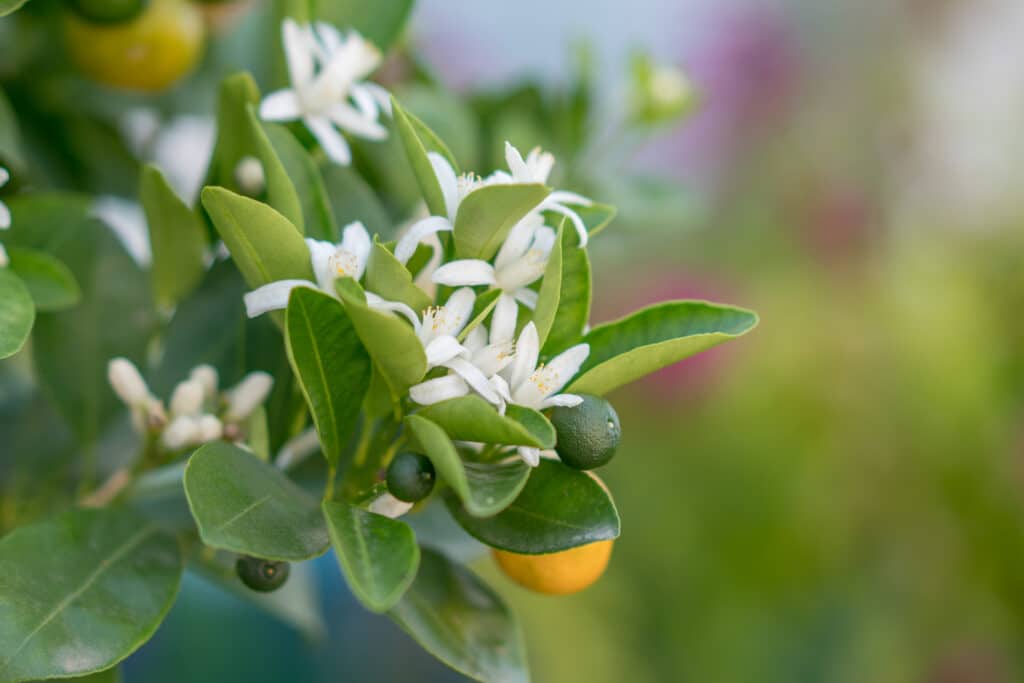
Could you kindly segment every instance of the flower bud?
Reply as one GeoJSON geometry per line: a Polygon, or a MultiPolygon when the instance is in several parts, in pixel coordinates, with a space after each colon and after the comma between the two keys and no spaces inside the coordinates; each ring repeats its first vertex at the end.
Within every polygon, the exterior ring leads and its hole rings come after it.
{"type": "Polygon", "coordinates": [[[219,440],[223,434],[223,426],[221,422],[216,416],[206,414],[199,417],[197,423],[197,441],[204,443],[219,440]]]}
{"type": "Polygon", "coordinates": [[[203,385],[198,381],[190,379],[179,383],[172,393],[170,404],[171,416],[194,415],[199,413],[202,408],[204,393],[203,385]]]}
{"type": "Polygon", "coordinates": [[[393,519],[403,515],[413,508],[413,504],[401,501],[389,493],[384,493],[370,503],[368,510],[373,513],[385,516],[393,519]]]}
{"type": "Polygon", "coordinates": [[[225,419],[232,422],[242,421],[250,415],[254,409],[266,399],[273,385],[273,377],[266,372],[253,372],[244,377],[241,382],[232,389],[229,394],[229,404],[225,419]]]}
{"type": "Polygon", "coordinates": [[[235,179],[243,194],[253,197],[260,195],[264,192],[265,186],[265,176],[263,167],[259,160],[252,156],[246,156],[241,159],[235,168],[235,179]]]}
{"type": "Polygon", "coordinates": [[[7,254],[2,244],[0,244],[0,268],[5,267],[9,264],[9,259],[7,254]]]}
{"type": "Polygon", "coordinates": [[[172,420],[163,433],[163,442],[166,448],[173,451],[181,449],[197,442],[199,433],[198,422],[195,418],[188,416],[179,416],[172,420]]]}
{"type": "Polygon", "coordinates": [[[204,364],[195,367],[189,375],[189,379],[199,382],[202,386],[205,399],[214,397],[217,393],[219,382],[219,378],[217,370],[209,364],[204,364]]]}
{"type": "Polygon", "coordinates": [[[146,406],[152,400],[152,396],[146,383],[136,367],[131,361],[119,357],[111,360],[108,365],[108,380],[114,391],[123,402],[130,406],[146,406]]]}

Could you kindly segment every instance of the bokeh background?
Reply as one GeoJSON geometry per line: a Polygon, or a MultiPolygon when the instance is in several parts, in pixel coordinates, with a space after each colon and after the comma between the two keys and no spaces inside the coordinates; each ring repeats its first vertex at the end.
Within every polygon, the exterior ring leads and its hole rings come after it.
{"type": "MultiPolygon", "coordinates": [[[[444,87],[490,113],[482,133],[470,140],[441,130],[459,156],[486,172],[502,139],[563,149],[538,119],[546,97],[573,89],[586,65],[594,112],[582,144],[560,157],[561,186],[588,192],[621,208],[615,224],[594,241],[596,323],[662,298],[699,296],[755,308],[763,321],[753,334],[618,392],[613,398],[625,428],[621,451],[603,475],[614,492],[624,523],[607,576],[593,588],[576,596],[542,599],[502,579],[486,557],[475,566],[504,592],[522,620],[536,682],[1007,683],[1024,680],[1024,74],[1024,4],[1017,0],[632,0],[480,2],[476,0],[419,0],[407,41],[444,87]],[[636,124],[633,63],[639,50],[657,64],[683,68],[699,95],[700,106],[682,122],[636,124]]],[[[126,681],[310,681],[437,682],[466,680],[435,663],[386,619],[369,615],[346,593],[331,556],[307,566],[308,588],[324,606],[326,637],[318,644],[193,576],[157,637],[125,665],[126,681]]],[[[469,111],[449,105],[431,124],[455,129],[469,111]]],[[[193,141],[209,129],[200,112],[178,125],[193,141]]],[[[405,96],[424,105],[432,94],[411,90],[405,96]]]]}

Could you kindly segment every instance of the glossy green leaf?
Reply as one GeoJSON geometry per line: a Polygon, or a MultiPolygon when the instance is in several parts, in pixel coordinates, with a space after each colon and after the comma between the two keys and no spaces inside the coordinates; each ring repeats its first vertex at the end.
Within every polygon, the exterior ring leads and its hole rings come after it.
{"type": "Polygon", "coordinates": [[[512,502],[523,488],[530,474],[530,467],[519,461],[497,464],[463,462],[450,438],[441,426],[419,415],[410,415],[405,418],[405,423],[439,474],[457,494],[470,514],[478,516],[494,515],[512,502]]]}
{"type": "MultiPolygon", "coordinates": [[[[280,124],[264,123],[262,127],[296,193],[299,203],[302,221],[300,225],[307,236],[321,240],[336,242],[337,231],[334,215],[324,182],[316,163],[312,157],[290,131],[280,124]]],[[[269,183],[268,194],[274,200],[269,183]]]]}
{"type": "Polygon", "coordinates": [[[552,448],[555,444],[555,432],[549,421],[541,414],[528,408],[510,406],[512,414],[500,415],[493,405],[476,395],[469,395],[446,400],[423,408],[415,414],[430,420],[443,428],[449,437],[454,440],[480,442],[492,444],[521,445],[542,448],[552,448]],[[512,415],[522,418],[523,422],[517,421],[512,415]]]}
{"type": "Polygon", "coordinates": [[[555,242],[550,253],[538,295],[538,301],[533,314],[533,318],[537,331],[540,345],[543,347],[554,324],[559,308],[563,273],[564,223],[559,227],[555,242]]]}
{"type": "Polygon", "coordinates": [[[406,303],[416,312],[421,312],[432,304],[432,299],[421,289],[413,283],[413,277],[403,264],[382,244],[376,241],[371,251],[366,271],[366,284],[368,289],[388,300],[406,303]]]}
{"type": "Polygon", "coordinates": [[[325,502],[322,506],[333,546],[341,569],[353,593],[365,607],[376,612],[385,612],[395,605],[415,578],[421,553],[412,529],[404,522],[376,514],[344,502],[325,502]]]}
{"type": "Polygon", "coordinates": [[[495,308],[502,293],[501,289],[493,288],[476,297],[470,320],[457,337],[458,341],[463,342],[475,328],[482,324],[487,317],[495,308]]]}
{"type": "Polygon", "coordinates": [[[492,259],[514,225],[532,210],[550,193],[550,189],[540,184],[495,184],[481,187],[469,193],[460,203],[454,227],[454,241],[459,258],[492,259]]]}
{"type": "Polygon", "coordinates": [[[453,669],[475,680],[485,683],[529,683],[529,676],[522,634],[514,616],[496,593],[469,570],[454,563],[435,551],[424,549],[416,579],[404,597],[390,612],[391,618],[426,650],[453,669]]]}
{"type": "Polygon", "coordinates": [[[13,215],[9,245],[43,250],[66,264],[81,288],[82,296],[78,305],[63,311],[38,314],[33,333],[33,357],[36,373],[48,396],[84,445],[93,442],[114,417],[122,413],[124,407],[110,388],[107,378],[107,362],[118,355],[140,362],[155,330],[156,319],[148,277],[131,258],[109,228],[89,215],[90,203],[80,201],[79,196],[65,193],[39,193],[19,197],[8,203],[13,215]]]}
{"type": "Polygon", "coordinates": [[[407,393],[408,388],[422,379],[426,371],[426,357],[422,344],[408,321],[390,312],[373,309],[367,305],[363,291],[350,277],[336,281],[337,290],[364,346],[385,378],[394,396],[401,397],[407,393]]]}
{"type": "MultiPolygon", "coordinates": [[[[26,166],[21,142],[21,136],[15,112],[4,92],[0,88],[0,164],[12,172],[18,172],[26,166]]],[[[0,0],[0,6],[4,5],[4,0],[0,0]]],[[[14,0],[16,4],[20,0],[14,0]]]]}
{"type": "Polygon", "coordinates": [[[591,304],[591,268],[587,249],[576,246],[577,241],[575,230],[569,225],[564,225],[562,232],[561,249],[561,272],[558,307],[542,350],[543,355],[552,356],[579,342],[589,321],[591,304]]]}
{"type": "Polygon", "coordinates": [[[198,525],[201,538],[206,544],[216,548],[263,558],[284,561],[300,561],[321,555],[328,547],[327,532],[317,501],[273,466],[261,461],[252,454],[225,442],[213,442],[198,449],[189,461],[184,477],[185,489],[191,511],[198,525]]]}
{"type": "Polygon", "coordinates": [[[202,193],[202,202],[247,283],[253,288],[278,280],[293,279],[313,280],[313,276],[308,247],[294,225],[286,218],[266,204],[234,193],[221,187],[206,187],[202,193]]]}
{"type": "Polygon", "coordinates": [[[518,553],[531,554],[552,553],[599,541],[616,538],[620,531],[619,517],[609,493],[592,475],[568,467],[557,461],[542,459],[539,466],[535,468],[519,496],[501,512],[488,518],[475,516],[455,499],[449,496],[446,501],[452,514],[468,533],[489,546],[518,553]]]}
{"type": "Polygon", "coordinates": [[[30,293],[37,310],[46,312],[63,310],[73,306],[81,299],[81,290],[69,268],[58,259],[43,251],[11,247],[8,252],[10,262],[9,267],[19,277],[30,293]]]}
{"type": "Polygon", "coordinates": [[[6,358],[16,353],[22,348],[30,333],[35,319],[35,310],[31,294],[20,278],[9,269],[0,267],[0,358],[6,358]]]}
{"type": "Polygon", "coordinates": [[[0,0],[0,18],[14,12],[23,6],[28,0],[0,0]]]}
{"type": "MultiPolygon", "coordinates": [[[[589,206],[576,206],[572,207],[582,219],[587,229],[588,237],[593,237],[603,231],[611,222],[617,214],[617,208],[611,205],[605,204],[595,203],[589,206]]],[[[573,243],[578,245],[578,237],[573,243]]]]}
{"type": "Polygon", "coordinates": [[[152,277],[154,293],[160,305],[170,307],[176,304],[197,286],[205,271],[206,230],[199,216],[175,194],[164,176],[155,166],[145,165],[142,172],[140,187],[140,199],[146,214],[152,252],[152,277]]]}
{"type": "Polygon", "coordinates": [[[744,309],[698,301],[670,301],[648,307],[619,320],[601,325],[590,331],[582,340],[590,345],[590,354],[577,377],[565,391],[601,395],[669,365],[750,331],[758,322],[757,314],[744,309]]]}
{"type": "Polygon", "coordinates": [[[217,138],[211,158],[210,168],[207,175],[207,184],[219,185],[240,192],[235,173],[238,163],[246,156],[257,156],[257,145],[252,136],[248,106],[258,106],[260,95],[259,89],[251,75],[245,72],[239,72],[226,77],[221,84],[218,96],[217,111],[217,138]]]}
{"type": "Polygon", "coordinates": [[[380,49],[385,52],[393,42],[399,38],[406,23],[413,6],[413,0],[375,0],[371,3],[355,0],[332,0],[332,2],[316,3],[316,15],[318,19],[328,21],[342,27],[353,28],[380,49]]]}
{"type": "Polygon", "coordinates": [[[425,124],[412,114],[406,111],[392,97],[392,106],[394,121],[414,175],[431,214],[438,216],[447,216],[448,212],[441,187],[427,155],[431,152],[438,153],[447,160],[457,175],[458,166],[453,156],[444,143],[425,124]]]}
{"type": "Polygon", "coordinates": [[[293,224],[300,234],[305,234],[305,226],[301,202],[296,187],[263,126],[256,114],[255,105],[246,105],[248,133],[254,143],[263,172],[267,203],[293,224]]]}
{"type": "Polygon", "coordinates": [[[393,227],[393,222],[374,190],[354,169],[330,163],[321,167],[324,185],[336,225],[341,227],[356,221],[362,222],[370,234],[387,234],[393,227]]]}
{"type": "Polygon", "coordinates": [[[2,683],[84,675],[108,669],[132,653],[151,637],[173,603],[179,587],[183,566],[176,539],[128,511],[116,509],[89,510],[73,509],[41,522],[15,530],[0,541],[0,679],[2,683]]]}
{"type": "Polygon", "coordinates": [[[352,433],[370,382],[372,366],[370,357],[357,336],[353,325],[342,304],[334,298],[311,288],[300,287],[293,290],[290,296],[285,318],[287,353],[314,420],[324,456],[332,464],[336,465],[352,433]]]}

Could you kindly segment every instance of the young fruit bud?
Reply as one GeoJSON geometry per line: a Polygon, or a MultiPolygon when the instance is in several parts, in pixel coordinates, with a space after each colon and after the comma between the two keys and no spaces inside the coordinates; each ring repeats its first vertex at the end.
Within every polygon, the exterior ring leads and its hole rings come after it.
{"type": "Polygon", "coordinates": [[[550,419],[556,430],[557,439],[556,452],[563,463],[576,469],[585,470],[593,469],[607,464],[613,457],[619,444],[621,433],[619,419],[612,405],[600,397],[582,394],[583,402],[573,407],[554,407],[550,413],[550,419]]]}
{"type": "Polygon", "coordinates": [[[271,592],[281,587],[286,581],[290,572],[290,564],[286,562],[275,561],[245,556],[239,556],[236,562],[236,573],[244,584],[251,589],[260,592],[271,592]]]}
{"type": "Polygon", "coordinates": [[[396,498],[404,502],[414,503],[424,499],[433,489],[436,477],[435,470],[431,462],[426,456],[410,453],[399,453],[391,462],[387,471],[386,480],[389,492],[396,498]]]}

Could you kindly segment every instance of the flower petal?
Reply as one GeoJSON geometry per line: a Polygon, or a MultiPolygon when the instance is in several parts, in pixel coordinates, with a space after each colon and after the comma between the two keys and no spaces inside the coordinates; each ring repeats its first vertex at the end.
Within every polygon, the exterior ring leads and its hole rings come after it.
{"type": "Polygon", "coordinates": [[[0,187],[4,186],[8,182],[10,178],[10,174],[8,170],[4,167],[0,167],[0,187]]]}
{"type": "Polygon", "coordinates": [[[453,226],[448,219],[443,217],[431,216],[412,225],[397,243],[394,252],[395,256],[402,264],[406,264],[415,252],[418,245],[428,236],[440,232],[453,230],[453,226]]]}
{"type": "Polygon", "coordinates": [[[532,310],[536,308],[538,302],[539,296],[537,292],[528,288],[524,287],[516,290],[513,294],[514,298],[528,308],[532,310]]]}
{"type": "Polygon", "coordinates": [[[462,286],[491,285],[495,284],[495,272],[493,267],[485,261],[474,259],[463,259],[449,262],[436,270],[432,278],[435,283],[450,286],[462,286]]]}
{"type": "Polygon", "coordinates": [[[372,513],[380,515],[394,519],[407,513],[414,505],[413,503],[405,502],[398,499],[389,493],[383,493],[369,504],[367,509],[372,513]]]}
{"type": "Polygon", "coordinates": [[[505,152],[506,162],[513,177],[517,180],[525,179],[529,175],[527,165],[519,151],[507,140],[505,143],[505,152]]]}
{"type": "Polygon", "coordinates": [[[499,297],[496,306],[492,315],[489,340],[493,344],[513,341],[518,314],[518,305],[514,297],[506,293],[502,293],[499,297]]]}
{"type": "Polygon", "coordinates": [[[565,386],[577,373],[590,354],[589,344],[579,344],[566,350],[551,360],[544,368],[551,380],[549,395],[555,393],[565,386]]]}
{"type": "Polygon", "coordinates": [[[327,115],[335,125],[355,135],[374,140],[381,140],[387,138],[387,130],[373,118],[368,117],[348,104],[337,103],[327,111],[327,115]]]}
{"type": "Polygon", "coordinates": [[[544,400],[541,407],[546,408],[554,406],[567,407],[574,407],[581,404],[584,400],[581,396],[573,394],[557,394],[544,400]]]}
{"type": "Polygon", "coordinates": [[[314,60],[313,49],[315,45],[314,37],[308,27],[302,27],[291,18],[286,18],[282,24],[283,47],[287,63],[291,83],[296,86],[300,86],[306,83],[314,76],[314,60]]]}
{"type": "Polygon", "coordinates": [[[314,284],[308,281],[295,279],[276,281],[260,287],[244,295],[244,301],[248,317],[253,318],[273,310],[281,310],[287,307],[289,295],[295,287],[306,287],[315,288],[314,284]]]}
{"type": "Polygon", "coordinates": [[[319,287],[324,291],[333,295],[334,280],[338,277],[331,263],[333,257],[337,250],[337,246],[331,242],[306,238],[305,241],[310,252],[311,265],[319,287]]]}
{"type": "Polygon", "coordinates": [[[448,299],[444,306],[444,324],[443,329],[438,331],[442,334],[458,335],[470,320],[476,298],[475,292],[470,287],[463,287],[456,290],[448,299]]]}
{"type": "Polygon", "coordinates": [[[548,205],[547,202],[542,202],[541,206],[543,210],[550,210],[565,215],[573,224],[579,236],[579,246],[584,248],[587,244],[589,239],[586,226],[577,212],[570,209],[557,203],[548,205]]]}
{"type": "Polygon", "coordinates": [[[348,144],[344,138],[331,124],[326,118],[318,116],[308,116],[303,119],[305,124],[321,146],[330,160],[339,165],[346,166],[351,163],[351,154],[348,144]]]}
{"type": "Polygon", "coordinates": [[[453,398],[464,396],[469,393],[469,388],[465,381],[458,375],[452,374],[426,381],[411,387],[409,391],[410,398],[415,402],[421,405],[429,405],[453,398]]]}
{"type": "Polygon", "coordinates": [[[369,234],[362,222],[357,221],[347,225],[343,230],[343,236],[341,244],[341,248],[348,251],[354,255],[357,261],[357,273],[352,275],[353,279],[360,280],[365,270],[372,247],[372,242],[369,234]]]}
{"type": "Polygon", "coordinates": [[[374,293],[370,292],[365,292],[368,305],[372,308],[380,310],[384,310],[398,313],[407,318],[418,333],[421,327],[420,322],[418,317],[411,307],[404,303],[386,300],[374,293]]]}
{"type": "Polygon", "coordinates": [[[264,98],[260,104],[259,113],[261,119],[269,121],[289,121],[301,118],[303,112],[301,104],[295,91],[285,89],[271,93],[264,98]]]}
{"type": "Polygon", "coordinates": [[[539,355],[539,338],[535,325],[531,320],[521,331],[515,350],[515,357],[510,367],[510,371],[507,377],[510,385],[514,391],[529,378],[536,368],[539,355]]]}
{"type": "Polygon", "coordinates": [[[4,202],[0,202],[0,229],[8,229],[11,224],[11,214],[9,209],[4,202]]]}
{"type": "Polygon", "coordinates": [[[497,404],[501,401],[500,397],[484,374],[478,368],[468,361],[462,358],[456,358],[444,364],[458,374],[469,386],[486,400],[493,404],[497,404]]]}
{"type": "Polygon", "coordinates": [[[447,335],[443,335],[435,338],[425,345],[425,351],[428,369],[446,364],[450,361],[466,351],[464,347],[458,342],[454,336],[447,335]]]}
{"type": "Polygon", "coordinates": [[[527,464],[532,467],[538,467],[540,460],[540,449],[531,447],[520,446],[517,450],[519,457],[527,464]]]}
{"type": "Polygon", "coordinates": [[[450,223],[454,223],[459,204],[458,180],[454,170],[445,157],[435,152],[428,152],[427,155],[439,184],[444,200],[450,223]]]}
{"type": "Polygon", "coordinates": [[[537,229],[544,225],[544,220],[542,215],[538,213],[530,213],[522,219],[512,228],[498,252],[494,264],[496,270],[501,270],[511,263],[520,259],[526,254],[533,240],[537,229]]]}

